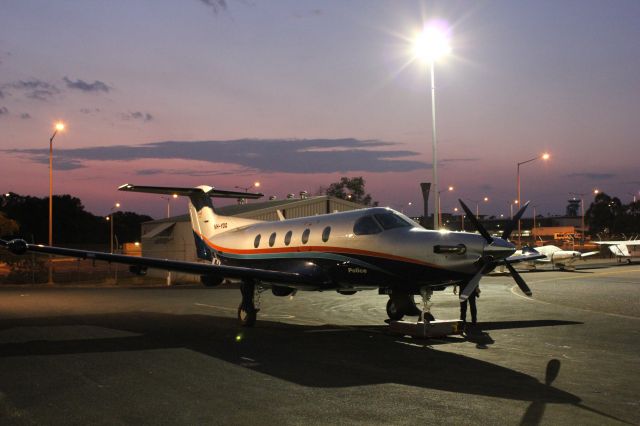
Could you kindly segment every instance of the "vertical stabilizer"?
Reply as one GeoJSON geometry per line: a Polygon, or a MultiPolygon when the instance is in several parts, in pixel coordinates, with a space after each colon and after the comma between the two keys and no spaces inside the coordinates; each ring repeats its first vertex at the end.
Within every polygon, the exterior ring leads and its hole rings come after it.
{"type": "Polygon", "coordinates": [[[214,248],[211,241],[216,235],[238,227],[247,225],[258,221],[227,216],[221,216],[216,213],[211,200],[212,197],[219,198],[253,199],[260,198],[263,194],[248,193],[242,192],[220,190],[204,185],[192,188],[138,186],[126,184],[119,187],[121,191],[189,196],[189,214],[197,251],[197,256],[203,259],[212,260],[214,256],[214,248]]]}

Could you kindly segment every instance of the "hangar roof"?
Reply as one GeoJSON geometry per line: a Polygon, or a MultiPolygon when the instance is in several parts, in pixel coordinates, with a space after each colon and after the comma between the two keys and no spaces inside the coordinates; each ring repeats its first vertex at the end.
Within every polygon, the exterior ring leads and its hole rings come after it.
{"type": "MultiPolygon", "coordinates": [[[[324,195],[326,196],[316,196],[300,199],[301,198],[274,200],[259,202],[254,202],[243,204],[235,204],[219,207],[215,207],[216,213],[226,216],[246,216],[250,213],[258,214],[278,210],[284,207],[289,208],[326,201],[333,201],[341,204],[344,210],[351,210],[360,209],[366,207],[361,204],[338,198],[324,195]]],[[[188,214],[181,215],[150,221],[144,223],[181,222],[190,220],[188,214]]]]}

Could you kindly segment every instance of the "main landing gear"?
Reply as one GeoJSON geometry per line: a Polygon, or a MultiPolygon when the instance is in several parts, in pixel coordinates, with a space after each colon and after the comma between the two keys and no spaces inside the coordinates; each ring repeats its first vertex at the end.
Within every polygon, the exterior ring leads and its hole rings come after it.
{"type": "Polygon", "coordinates": [[[259,310],[256,306],[255,294],[259,295],[259,291],[254,280],[243,280],[241,283],[240,288],[242,296],[242,301],[238,309],[238,314],[237,314],[239,325],[246,327],[250,327],[254,326],[257,318],[257,313],[259,310]]]}
{"type": "Polygon", "coordinates": [[[424,312],[416,306],[414,295],[400,292],[393,292],[391,295],[386,307],[387,314],[390,320],[395,321],[400,321],[405,316],[422,316],[424,313],[424,319],[431,321],[435,319],[429,311],[430,304],[429,302],[432,292],[431,290],[421,291],[424,308],[424,312]]]}

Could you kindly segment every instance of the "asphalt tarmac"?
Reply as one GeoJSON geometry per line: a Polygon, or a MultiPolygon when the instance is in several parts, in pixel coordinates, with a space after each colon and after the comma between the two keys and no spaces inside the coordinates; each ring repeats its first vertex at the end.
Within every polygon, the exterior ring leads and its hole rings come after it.
{"type": "MultiPolygon", "coordinates": [[[[277,298],[264,292],[256,328],[239,329],[235,320],[240,294],[236,289],[172,288],[67,288],[9,287],[0,289],[0,424],[191,424],[240,424],[244,425],[335,424],[640,424],[640,264],[606,267],[595,265],[574,272],[530,272],[522,274],[534,292],[533,300],[521,295],[510,276],[493,275],[483,278],[478,304],[480,327],[466,337],[423,340],[389,334],[384,322],[386,297],[370,291],[347,297],[333,293],[299,293],[294,297],[277,298]]],[[[458,314],[458,301],[450,289],[435,294],[432,312],[439,319],[455,319],[458,314]]]]}

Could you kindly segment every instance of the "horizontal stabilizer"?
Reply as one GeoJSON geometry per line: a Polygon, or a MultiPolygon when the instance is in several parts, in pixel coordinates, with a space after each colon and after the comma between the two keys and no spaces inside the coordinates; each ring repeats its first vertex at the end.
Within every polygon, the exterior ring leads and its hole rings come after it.
{"type": "Polygon", "coordinates": [[[189,188],[179,187],[166,187],[144,186],[140,186],[129,184],[124,184],[117,189],[121,191],[136,192],[160,194],[187,196],[196,196],[204,194],[216,198],[234,198],[257,199],[262,197],[263,193],[253,193],[233,191],[221,190],[208,186],[202,186],[189,188]]]}

